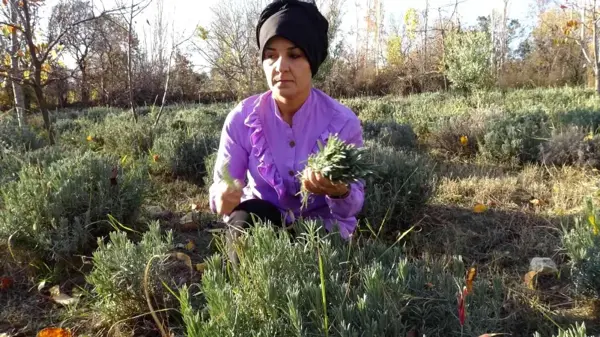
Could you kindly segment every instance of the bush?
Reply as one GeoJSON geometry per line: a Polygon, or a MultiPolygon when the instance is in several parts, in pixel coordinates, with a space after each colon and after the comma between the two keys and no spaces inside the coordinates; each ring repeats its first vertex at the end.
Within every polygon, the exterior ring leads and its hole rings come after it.
{"type": "Polygon", "coordinates": [[[149,310],[144,293],[144,275],[147,264],[156,256],[151,265],[149,278],[149,291],[153,294],[154,300],[163,305],[173,299],[163,287],[158,280],[164,276],[165,266],[168,260],[167,253],[173,249],[173,236],[171,230],[165,235],[161,235],[159,223],[155,222],[150,224],[148,231],[144,233],[140,241],[136,244],[130,240],[125,232],[111,232],[107,244],[102,239],[98,239],[98,247],[92,256],[93,268],[86,280],[93,288],[92,292],[96,300],[94,306],[106,323],[112,323],[139,315],[149,310]]]}
{"type": "Polygon", "coordinates": [[[18,178],[18,174],[22,167],[28,165],[34,165],[40,167],[45,167],[51,163],[71,155],[75,155],[75,151],[61,146],[56,145],[54,146],[49,146],[35,150],[22,153],[18,153],[13,151],[6,151],[2,154],[0,153],[0,168],[0,185],[7,182],[17,180],[18,178]]]}
{"type": "Polygon", "coordinates": [[[574,224],[571,229],[563,229],[562,244],[570,260],[572,276],[575,287],[575,292],[580,295],[590,295],[597,298],[600,294],[600,229],[598,222],[598,213],[592,204],[592,201],[588,198],[585,216],[577,217],[574,220],[574,224]]]}
{"type": "Polygon", "coordinates": [[[384,225],[384,232],[392,232],[405,228],[423,208],[431,196],[435,185],[432,167],[427,159],[418,154],[400,151],[389,147],[383,146],[368,140],[365,145],[369,148],[369,159],[375,166],[374,175],[366,180],[365,201],[360,217],[365,220],[376,229],[384,225]]]}
{"type": "Polygon", "coordinates": [[[481,152],[484,158],[496,161],[507,163],[520,164],[528,162],[532,162],[538,159],[540,145],[545,139],[549,138],[550,132],[547,125],[548,119],[545,113],[540,111],[519,115],[512,115],[489,122],[490,126],[485,134],[481,152]]]}
{"type": "MultiPolygon", "coordinates": [[[[458,258],[446,264],[439,262],[413,264],[401,256],[400,247],[390,247],[379,242],[373,242],[363,247],[356,247],[341,242],[338,232],[325,236],[318,221],[308,221],[298,225],[299,236],[292,242],[288,235],[260,224],[248,230],[248,234],[242,234],[239,243],[239,262],[235,270],[223,265],[219,254],[208,259],[199,294],[191,297],[186,286],[180,292],[181,309],[188,336],[359,336],[406,336],[410,328],[417,327],[427,336],[457,336],[461,334],[461,327],[456,317],[458,288],[464,285],[464,264],[458,258]]],[[[503,289],[496,278],[491,283],[475,280],[473,291],[466,299],[468,316],[464,328],[464,335],[477,336],[489,331],[499,331],[501,319],[500,314],[503,301],[503,289]]]]}
{"type": "Polygon", "coordinates": [[[389,146],[398,149],[413,149],[417,147],[417,136],[410,125],[404,125],[393,122],[379,122],[365,121],[362,126],[363,132],[363,136],[365,140],[372,140],[378,142],[383,145],[389,146]]]}
{"type": "Polygon", "coordinates": [[[168,173],[174,177],[186,179],[198,184],[202,184],[204,176],[212,174],[205,167],[205,159],[209,154],[213,153],[218,146],[218,138],[197,133],[190,133],[183,131],[171,131],[160,136],[156,140],[152,149],[153,172],[160,173],[168,173]]]}
{"type": "Polygon", "coordinates": [[[586,133],[583,129],[576,127],[571,127],[561,132],[554,132],[548,141],[540,145],[539,159],[541,163],[548,165],[554,165],[558,166],[569,165],[575,165],[594,168],[600,168],[600,136],[596,135],[592,136],[586,133]]]}
{"type": "Polygon", "coordinates": [[[485,131],[485,126],[482,120],[473,115],[460,115],[458,116],[452,116],[444,118],[437,123],[437,128],[432,131],[428,136],[428,142],[432,148],[442,150],[444,153],[459,156],[473,156],[477,154],[479,150],[479,144],[483,139],[485,131]]]}
{"type": "Polygon", "coordinates": [[[137,123],[133,122],[129,114],[123,114],[119,115],[109,115],[101,122],[91,125],[86,134],[82,134],[81,141],[88,143],[91,149],[96,150],[100,150],[110,154],[122,157],[127,156],[138,158],[145,156],[152,147],[154,138],[161,133],[161,130],[153,127],[150,119],[140,117],[137,123]]]}
{"type": "Polygon", "coordinates": [[[218,153],[216,151],[211,154],[205,157],[204,163],[205,167],[206,174],[203,179],[204,183],[204,186],[209,187],[213,184],[213,173],[218,153]]]}
{"type": "Polygon", "coordinates": [[[456,89],[466,90],[483,89],[488,87],[492,82],[492,66],[489,57],[491,51],[493,47],[487,32],[456,32],[448,35],[445,41],[446,45],[445,65],[446,71],[446,75],[456,89]]]}
{"type": "Polygon", "coordinates": [[[19,152],[32,150],[40,148],[46,145],[46,141],[32,129],[28,124],[20,128],[16,119],[17,118],[12,117],[5,117],[0,119],[0,149],[11,149],[19,152]]]}
{"type": "MultiPolygon", "coordinates": [[[[586,327],[585,328],[585,323],[576,323],[576,325],[575,326],[568,329],[567,330],[559,329],[558,335],[553,335],[553,337],[588,337],[586,327]]],[[[542,337],[542,335],[536,332],[533,336],[534,337],[542,337]]],[[[594,336],[589,336],[589,337],[593,337],[594,336]]]]}
{"type": "Polygon", "coordinates": [[[96,235],[102,235],[109,226],[106,221],[109,214],[118,219],[127,220],[135,214],[142,201],[145,185],[145,177],[143,167],[119,167],[117,159],[90,152],[84,154],[58,160],[45,167],[25,164],[18,174],[18,179],[3,186],[0,197],[3,207],[0,211],[0,241],[5,242],[13,234],[13,244],[39,253],[44,258],[57,259],[86,251],[96,235]]]}

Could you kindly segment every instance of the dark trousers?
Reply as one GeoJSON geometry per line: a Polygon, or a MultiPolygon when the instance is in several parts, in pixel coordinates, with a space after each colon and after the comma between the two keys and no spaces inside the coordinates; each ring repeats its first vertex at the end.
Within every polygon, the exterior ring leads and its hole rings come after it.
{"type": "Polygon", "coordinates": [[[284,224],[282,215],[278,208],[271,203],[267,201],[259,199],[250,199],[239,204],[231,213],[227,222],[226,241],[228,256],[231,263],[236,267],[238,260],[234,244],[234,242],[242,230],[254,225],[254,218],[263,222],[270,222],[271,225],[277,227],[283,227],[284,224]]]}

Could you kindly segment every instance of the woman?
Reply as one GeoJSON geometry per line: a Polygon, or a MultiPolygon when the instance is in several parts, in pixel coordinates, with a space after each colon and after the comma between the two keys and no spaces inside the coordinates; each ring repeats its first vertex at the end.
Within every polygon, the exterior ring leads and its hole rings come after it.
{"type": "Polygon", "coordinates": [[[256,34],[264,72],[270,89],[265,93],[247,98],[229,113],[223,126],[214,174],[214,182],[210,189],[210,204],[212,211],[225,217],[230,229],[229,241],[236,229],[251,224],[253,216],[277,226],[288,226],[298,218],[321,218],[327,230],[331,231],[336,225],[342,237],[349,239],[357,225],[356,216],[363,206],[364,192],[362,183],[336,184],[319,175],[304,169],[308,155],[318,152],[318,142],[325,143],[329,135],[336,134],[343,140],[362,148],[363,142],[360,121],[353,112],[319,90],[312,87],[312,79],[327,56],[327,41],[328,23],[314,4],[297,0],[275,0],[262,11],[256,30],[256,34]],[[300,183],[314,195],[307,208],[301,208],[300,183]],[[235,178],[236,186],[229,186],[223,179],[222,169],[227,162],[230,177],[235,178]],[[299,172],[303,172],[301,182],[297,177],[299,172]]]}

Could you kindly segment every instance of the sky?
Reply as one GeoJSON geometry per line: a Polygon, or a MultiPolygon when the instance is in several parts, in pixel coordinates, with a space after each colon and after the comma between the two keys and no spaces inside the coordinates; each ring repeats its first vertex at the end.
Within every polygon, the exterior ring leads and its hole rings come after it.
{"type": "MultiPolygon", "coordinates": [[[[208,26],[212,18],[210,8],[220,0],[164,0],[164,14],[167,20],[174,23],[176,35],[186,37],[193,33],[196,25],[208,26]]],[[[461,24],[471,25],[476,23],[477,17],[489,15],[495,9],[501,11],[505,0],[459,0],[458,13],[461,24]]],[[[393,16],[396,20],[401,22],[405,12],[410,8],[414,8],[420,11],[425,9],[426,0],[382,0],[385,24],[393,16]]],[[[531,6],[535,3],[535,0],[509,0],[508,13],[510,18],[519,19],[523,25],[530,25],[532,20],[529,15],[531,6]]],[[[346,5],[343,15],[342,31],[347,33],[356,23],[356,15],[359,14],[361,18],[365,15],[364,9],[356,10],[355,0],[342,0],[346,5]]],[[[429,0],[429,7],[435,20],[438,16],[438,8],[442,8],[442,14],[450,15],[454,8],[454,0],[429,0]]],[[[157,12],[157,6],[155,1],[139,17],[137,21],[137,30],[143,37],[143,30],[150,29],[145,20],[153,21],[157,12]]],[[[123,1],[129,4],[131,0],[92,0],[97,7],[114,8],[116,1],[123,1]]],[[[45,8],[49,8],[60,0],[47,0],[45,8]]],[[[192,57],[194,63],[204,63],[199,56],[192,57]]],[[[248,0],[232,0],[241,3],[248,0]]],[[[350,43],[354,39],[347,39],[350,43]]],[[[360,0],[364,4],[366,0],[360,0]]]]}

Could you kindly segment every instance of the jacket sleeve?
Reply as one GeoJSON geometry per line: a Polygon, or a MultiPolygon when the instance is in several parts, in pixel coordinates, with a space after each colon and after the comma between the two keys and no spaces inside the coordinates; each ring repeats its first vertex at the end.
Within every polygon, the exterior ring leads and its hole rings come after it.
{"type": "Polygon", "coordinates": [[[209,189],[209,204],[212,212],[216,213],[215,199],[216,195],[215,191],[217,186],[223,179],[223,165],[228,162],[229,173],[232,178],[243,182],[247,171],[249,154],[243,145],[244,134],[243,109],[241,104],[233,109],[228,115],[222,128],[217,155],[213,172],[213,182],[209,189]]]}
{"type": "MultiPolygon", "coordinates": [[[[364,182],[362,181],[351,183],[349,193],[342,197],[336,198],[326,196],[326,201],[330,208],[332,215],[339,221],[340,225],[351,224],[352,228],[345,228],[348,232],[352,232],[356,226],[356,222],[354,218],[362,209],[364,202],[364,182]]],[[[340,139],[344,140],[345,142],[355,144],[356,147],[363,147],[362,129],[359,120],[352,118],[340,132],[339,135],[340,139]]]]}

